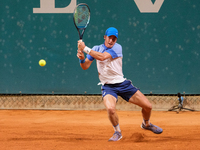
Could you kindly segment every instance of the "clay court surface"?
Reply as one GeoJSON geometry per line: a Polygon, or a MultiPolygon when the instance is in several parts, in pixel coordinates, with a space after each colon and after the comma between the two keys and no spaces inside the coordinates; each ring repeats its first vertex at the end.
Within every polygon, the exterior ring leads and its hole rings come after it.
{"type": "Polygon", "coordinates": [[[131,149],[138,150],[146,150],[150,149],[154,150],[158,149],[163,150],[170,150],[179,149],[185,150],[200,149],[200,112],[181,111],[178,115],[176,112],[160,111],[153,111],[152,114],[151,122],[163,128],[163,134],[157,135],[149,131],[142,130],[140,127],[142,120],[140,111],[118,111],[123,138],[117,142],[108,142],[108,139],[113,135],[113,129],[107,117],[107,113],[105,110],[97,111],[56,111],[34,110],[0,110],[0,150],[75,150],[127,150],[131,149]]]}

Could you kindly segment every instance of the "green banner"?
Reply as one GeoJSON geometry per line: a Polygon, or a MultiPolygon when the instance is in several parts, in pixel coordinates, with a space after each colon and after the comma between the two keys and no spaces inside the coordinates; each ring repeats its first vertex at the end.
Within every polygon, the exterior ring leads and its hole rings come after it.
{"type": "Polygon", "coordinates": [[[83,39],[87,46],[92,48],[95,45],[101,45],[104,41],[103,36],[107,28],[112,26],[117,28],[119,32],[119,37],[117,42],[123,46],[123,71],[125,78],[132,80],[133,84],[146,94],[175,94],[179,92],[189,94],[200,94],[200,68],[199,48],[200,46],[200,4],[198,1],[186,0],[182,1],[152,0],[130,0],[126,1],[122,0],[88,0],[82,1],[68,0],[3,0],[0,6],[0,28],[1,32],[0,37],[0,94],[16,94],[20,93],[25,94],[101,94],[101,87],[96,84],[99,82],[95,60],[88,70],[82,70],[79,64],[79,60],[76,56],[77,50],[78,33],[73,23],[73,11],[76,5],[83,2],[89,5],[91,12],[91,19],[83,37],[83,39]],[[46,64],[43,68],[38,64],[41,59],[46,60],[46,64]]]}

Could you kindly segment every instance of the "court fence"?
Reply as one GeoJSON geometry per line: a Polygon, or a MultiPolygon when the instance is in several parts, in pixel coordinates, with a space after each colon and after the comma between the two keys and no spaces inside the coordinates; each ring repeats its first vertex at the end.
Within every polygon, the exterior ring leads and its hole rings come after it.
{"type": "MultiPolygon", "coordinates": [[[[48,110],[101,110],[105,109],[105,107],[102,100],[102,96],[100,95],[27,95],[21,94],[13,95],[1,94],[0,97],[0,108],[1,110],[8,109],[27,109],[48,110]]],[[[175,106],[180,106],[180,103],[178,99],[177,95],[159,95],[147,94],[149,95],[145,95],[149,100],[153,106],[153,110],[158,111],[167,111],[171,108],[175,106]]],[[[184,108],[188,108],[193,110],[198,111],[200,110],[200,95],[185,95],[181,97],[183,97],[182,106],[184,108]]],[[[138,106],[127,102],[120,97],[118,97],[117,107],[116,105],[117,110],[128,111],[137,111],[142,109],[138,106]]],[[[184,110],[182,109],[182,111],[186,111],[184,110]]]]}

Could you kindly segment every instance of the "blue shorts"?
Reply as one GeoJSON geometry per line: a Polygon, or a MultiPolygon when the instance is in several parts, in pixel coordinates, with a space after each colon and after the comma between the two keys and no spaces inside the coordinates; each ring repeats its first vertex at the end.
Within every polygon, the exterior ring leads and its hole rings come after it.
{"type": "Polygon", "coordinates": [[[131,81],[129,80],[125,80],[124,82],[115,84],[106,84],[102,86],[102,97],[107,96],[105,95],[109,94],[113,96],[114,96],[117,100],[119,95],[120,96],[125,100],[128,102],[129,100],[139,89],[133,86],[131,81]]]}

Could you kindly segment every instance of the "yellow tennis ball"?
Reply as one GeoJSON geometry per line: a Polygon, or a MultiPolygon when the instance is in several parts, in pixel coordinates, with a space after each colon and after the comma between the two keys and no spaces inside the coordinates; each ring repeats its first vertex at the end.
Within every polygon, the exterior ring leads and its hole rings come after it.
{"type": "Polygon", "coordinates": [[[43,67],[44,66],[46,65],[46,61],[42,59],[39,61],[39,65],[43,67]]]}

